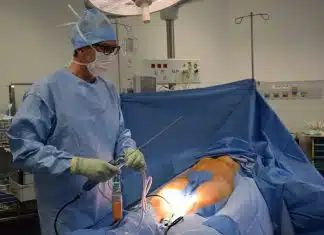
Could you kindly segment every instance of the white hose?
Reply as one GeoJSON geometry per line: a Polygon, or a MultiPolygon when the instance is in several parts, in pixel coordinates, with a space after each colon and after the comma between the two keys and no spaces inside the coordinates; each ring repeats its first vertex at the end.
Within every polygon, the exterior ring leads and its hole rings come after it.
{"type": "Polygon", "coordinates": [[[140,221],[138,225],[138,230],[136,234],[139,234],[146,210],[147,210],[147,204],[146,199],[152,184],[152,177],[147,177],[147,174],[145,170],[142,173],[142,177],[143,187],[141,203],[141,217],[140,221]]]}

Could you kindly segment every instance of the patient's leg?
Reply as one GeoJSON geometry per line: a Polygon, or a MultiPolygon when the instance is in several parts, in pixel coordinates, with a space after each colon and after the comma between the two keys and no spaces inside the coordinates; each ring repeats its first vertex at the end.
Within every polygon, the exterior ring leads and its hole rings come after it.
{"type": "MultiPolygon", "coordinates": [[[[173,209],[169,207],[173,205],[171,205],[163,199],[159,197],[152,197],[149,202],[151,202],[150,203],[154,209],[156,216],[156,221],[159,222],[163,219],[167,218],[170,216],[170,212],[173,209]]],[[[170,191],[174,190],[183,191],[185,187],[186,187],[188,183],[188,179],[184,176],[179,176],[179,177],[172,180],[166,185],[159,190],[157,194],[165,198],[167,198],[170,191]]]]}
{"type": "MultiPolygon", "coordinates": [[[[240,165],[227,156],[222,157],[214,158],[205,158],[201,160],[188,171],[206,171],[212,173],[212,179],[202,184],[193,192],[194,194],[195,202],[189,205],[185,214],[191,214],[196,213],[200,209],[215,204],[231,195],[233,191],[235,175],[240,165]]],[[[167,192],[174,191],[183,192],[189,182],[186,172],[184,174],[172,180],[160,189],[157,194],[163,197],[170,197],[167,192]]],[[[153,197],[150,201],[155,212],[157,222],[161,222],[161,219],[168,218],[171,212],[175,210],[175,208],[170,208],[170,205],[162,199],[158,197],[153,197]]],[[[171,207],[182,206],[180,205],[171,205],[171,207]]],[[[180,199],[179,203],[178,204],[182,203],[180,199]]]]}

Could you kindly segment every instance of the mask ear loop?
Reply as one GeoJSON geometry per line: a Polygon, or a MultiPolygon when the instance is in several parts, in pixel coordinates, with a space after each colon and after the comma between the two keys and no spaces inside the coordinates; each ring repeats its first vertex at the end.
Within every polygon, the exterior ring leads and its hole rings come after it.
{"type": "MultiPolygon", "coordinates": [[[[57,27],[68,26],[75,25],[78,33],[83,40],[94,50],[95,54],[95,59],[93,62],[85,63],[84,63],[74,60],[73,57],[70,63],[73,62],[80,65],[87,65],[93,63],[95,63],[98,59],[97,51],[93,46],[92,44],[88,42],[88,41],[80,29],[79,26],[78,22],[67,22],[69,23],[60,24],[62,25],[57,25],[57,27]]],[[[68,6],[68,7],[75,16],[79,19],[81,19],[81,17],[69,3],[68,6]]],[[[108,18],[103,14],[102,15],[108,24],[112,24],[108,18]]]]}
{"type": "MultiPolygon", "coordinates": [[[[58,25],[57,26],[57,27],[70,26],[71,26],[75,25],[78,32],[81,37],[95,52],[95,53],[97,52],[95,48],[88,42],[84,35],[81,31],[79,27],[78,22],[67,22],[69,23],[65,23],[58,25]]],[[[80,21],[81,17],[69,3],[68,6],[68,7],[73,14],[74,14],[80,21]]],[[[72,59],[69,64],[70,66],[71,62],[73,62],[80,65],[87,65],[96,61],[96,59],[92,62],[88,63],[84,63],[77,61],[72,58],[72,59]]],[[[97,59],[97,54],[96,57],[97,59]]]]}
{"type": "MultiPolygon", "coordinates": [[[[71,11],[78,19],[79,21],[81,18],[81,17],[73,8],[69,3],[68,6],[68,7],[71,11]]],[[[59,27],[68,26],[75,25],[78,23],[76,22],[67,22],[69,23],[64,23],[56,26],[59,27]]]]}
{"type": "MultiPolygon", "coordinates": [[[[84,63],[77,61],[73,59],[71,60],[75,63],[81,65],[87,65],[93,63],[97,60],[97,52],[95,48],[91,45],[85,37],[84,35],[81,31],[79,27],[79,25],[76,21],[75,25],[78,32],[82,39],[94,50],[95,54],[95,60],[92,62],[88,63],[84,63]]],[[[68,5],[69,9],[73,12],[71,13],[75,14],[80,20],[81,18],[73,8],[70,4],[68,5]]]]}
{"type": "Polygon", "coordinates": [[[69,5],[68,3],[68,7],[75,16],[79,19],[81,19],[81,17],[75,10],[70,3],[69,5]]]}
{"type": "Polygon", "coordinates": [[[87,40],[84,35],[81,31],[78,24],[76,22],[75,26],[76,24],[76,28],[79,34],[84,41],[94,50],[95,54],[95,60],[91,62],[87,63],[83,63],[75,60],[73,59],[71,60],[75,63],[81,65],[87,65],[93,63],[95,63],[97,59],[97,51],[87,40]]]}
{"type": "MultiPolygon", "coordinates": [[[[93,63],[95,63],[98,59],[98,51],[94,48],[92,44],[88,42],[84,35],[81,31],[79,27],[78,23],[75,23],[76,27],[77,30],[82,39],[94,50],[95,54],[95,60],[93,62],[87,63],[83,63],[73,60],[71,60],[75,63],[82,65],[87,65],[93,63]]],[[[112,24],[109,19],[105,15],[101,13],[104,19],[107,23],[107,24],[111,25],[112,24]]],[[[71,10],[77,17],[81,18],[72,7],[71,5],[68,5],[71,10]]],[[[109,63],[111,62],[106,62],[109,63]]],[[[112,54],[111,56],[113,56],[112,54]]]]}

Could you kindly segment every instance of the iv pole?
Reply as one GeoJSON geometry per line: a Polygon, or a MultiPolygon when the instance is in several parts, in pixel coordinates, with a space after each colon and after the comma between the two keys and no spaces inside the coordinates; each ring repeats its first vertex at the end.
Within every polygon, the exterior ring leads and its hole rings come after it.
{"type": "Polygon", "coordinates": [[[235,24],[241,24],[244,19],[246,18],[250,18],[250,32],[251,50],[251,65],[252,79],[255,79],[255,73],[254,56],[254,17],[259,16],[265,21],[269,20],[270,17],[269,14],[263,13],[254,14],[252,11],[249,15],[239,17],[235,18],[235,24]]]}

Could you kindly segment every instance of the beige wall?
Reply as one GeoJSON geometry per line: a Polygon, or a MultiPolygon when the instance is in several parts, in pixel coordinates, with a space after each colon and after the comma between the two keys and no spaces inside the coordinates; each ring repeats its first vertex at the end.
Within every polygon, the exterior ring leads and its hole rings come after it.
{"type": "MultiPolygon", "coordinates": [[[[255,21],[255,43],[256,79],[263,81],[316,80],[321,79],[324,72],[324,31],[322,24],[324,17],[324,0],[205,0],[183,6],[180,10],[178,19],[175,24],[176,58],[201,58],[202,86],[206,86],[250,77],[250,59],[249,26],[248,22],[238,25],[234,25],[234,18],[252,12],[267,12],[271,14],[270,22],[264,23],[259,17],[255,21]]],[[[58,24],[76,20],[75,16],[69,11],[67,4],[70,3],[80,14],[84,9],[83,0],[72,0],[68,1],[36,0],[25,1],[17,0],[2,0],[0,11],[0,49],[2,53],[0,66],[1,70],[0,89],[0,111],[6,109],[8,101],[8,83],[13,82],[31,82],[53,72],[68,63],[71,57],[72,50],[69,41],[70,27],[56,28],[58,24]]],[[[132,67],[128,66],[126,57],[121,57],[120,74],[123,86],[127,86],[127,81],[135,72],[139,72],[141,60],[145,58],[166,58],[166,39],[165,24],[158,13],[152,16],[152,22],[148,24],[143,24],[138,16],[121,20],[122,22],[132,25],[134,35],[139,39],[137,54],[132,57],[132,67]]],[[[288,125],[296,115],[303,115],[302,109],[308,106],[317,111],[322,101],[315,103],[311,102],[300,102],[273,104],[279,115],[285,118],[284,122],[288,125]],[[292,115],[288,113],[289,107],[294,107],[295,111],[292,115]]],[[[116,64],[107,78],[117,81],[119,76],[116,64]]],[[[315,114],[304,118],[322,118],[324,112],[319,111],[315,114]]],[[[125,30],[120,26],[119,31],[120,40],[125,37],[125,30]]],[[[300,120],[293,126],[303,125],[300,120]]],[[[314,112],[310,108],[308,113],[314,112]]]]}
{"type": "MultiPolygon", "coordinates": [[[[8,85],[12,82],[31,82],[39,79],[42,77],[52,73],[68,64],[72,57],[72,48],[70,42],[71,27],[57,27],[57,25],[69,22],[73,22],[77,20],[68,7],[70,3],[80,15],[84,10],[83,0],[31,0],[27,1],[17,0],[2,0],[0,10],[0,50],[2,54],[0,61],[1,76],[0,83],[0,111],[4,111],[7,107],[8,101],[8,85]]],[[[117,64],[113,66],[110,75],[106,77],[117,82],[118,76],[117,64]]],[[[26,87],[16,87],[18,103],[19,103],[26,87]]]]}
{"type": "MultiPolygon", "coordinates": [[[[239,26],[234,23],[235,18],[244,15],[248,15],[251,11],[255,13],[270,13],[270,20],[266,23],[260,18],[255,18],[255,75],[258,81],[322,80],[324,72],[324,28],[322,23],[324,18],[324,1],[320,0],[215,0],[206,0],[184,5],[179,12],[179,18],[175,23],[176,58],[201,58],[201,86],[213,85],[251,77],[250,52],[250,24],[248,19],[239,26]]],[[[133,69],[126,68],[124,61],[121,65],[121,76],[123,86],[127,85],[127,80],[135,71],[139,72],[142,58],[166,58],[167,53],[166,44],[166,28],[158,13],[152,17],[152,24],[143,25],[139,18],[132,18],[124,19],[123,22],[133,25],[134,35],[139,38],[139,47],[138,52],[134,59],[133,69]]],[[[288,127],[293,131],[300,130],[305,126],[303,120],[324,119],[324,109],[323,100],[312,101],[279,101],[270,103],[288,127]]]]}

